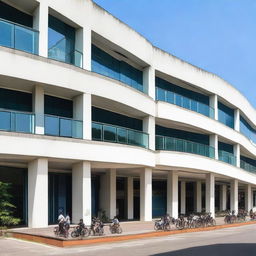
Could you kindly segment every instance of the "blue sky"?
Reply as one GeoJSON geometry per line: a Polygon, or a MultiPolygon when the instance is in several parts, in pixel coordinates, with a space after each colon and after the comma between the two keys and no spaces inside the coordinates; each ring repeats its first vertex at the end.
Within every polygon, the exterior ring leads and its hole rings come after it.
{"type": "Polygon", "coordinates": [[[256,0],[93,0],[98,4],[118,18],[136,30],[158,47],[192,64],[218,75],[230,83],[244,94],[256,109],[256,0]]]}

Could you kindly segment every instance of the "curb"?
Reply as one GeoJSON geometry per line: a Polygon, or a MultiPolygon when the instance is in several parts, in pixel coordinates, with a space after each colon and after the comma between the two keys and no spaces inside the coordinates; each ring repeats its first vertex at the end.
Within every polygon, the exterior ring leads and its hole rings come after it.
{"type": "Polygon", "coordinates": [[[177,234],[188,233],[207,231],[210,231],[220,229],[256,224],[255,220],[243,223],[238,223],[222,225],[214,226],[213,227],[197,228],[180,230],[164,231],[159,231],[130,235],[124,235],[112,237],[104,237],[88,239],[70,240],[64,240],[56,238],[49,237],[37,235],[26,234],[18,232],[12,231],[8,231],[8,235],[14,238],[45,244],[54,246],[59,247],[68,247],[86,245],[105,243],[116,242],[131,240],[148,238],[155,237],[159,237],[177,234]]]}

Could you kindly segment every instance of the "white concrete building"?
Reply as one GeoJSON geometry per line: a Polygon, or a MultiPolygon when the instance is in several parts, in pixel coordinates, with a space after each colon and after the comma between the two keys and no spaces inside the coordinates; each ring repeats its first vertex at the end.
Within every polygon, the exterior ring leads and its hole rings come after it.
{"type": "Polygon", "coordinates": [[[109,219],[117,215],[121,219],[149,221],[168,212],[176,219],[180,213],[207,211],[214,216],[216,211],[243,208],[249,210],[255,205],[256,175],[256,111],[241,93],[219,77],[189,64],[155,47],[135,31],[89,0],[57,0],[0,0],[0,181],[12,183],[13,202],[17,207],[16,215],[22,219],[22,224],[32,227],[43,227],[55,222],[59,212],[69,213],[74,223],[83,217],[88,224],[92,216],[105,214],[109,219]]]}

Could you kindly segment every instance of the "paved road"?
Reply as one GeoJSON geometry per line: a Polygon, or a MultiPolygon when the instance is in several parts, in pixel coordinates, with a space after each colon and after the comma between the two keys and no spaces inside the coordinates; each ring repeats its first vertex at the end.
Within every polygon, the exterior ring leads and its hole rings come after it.
{"type": "Polygon", "coordinates": [[[111,256],[115,255],[128,256],[152,255],[157,256],[212,256],[256,256],[256,225],[249,225],[247,226],[210,231],[175,235],[163,237],[113,243],[89,246],[68,248],[57,248],[34,243],[21,241],[13,239],[0,239],[0,256],[12,256],[16,255],[23,256],[35,256],[39,255],[41,256],[50,255],[54,256],[59,255],[84,255],[88,256],[97,255],[111,256]]]}

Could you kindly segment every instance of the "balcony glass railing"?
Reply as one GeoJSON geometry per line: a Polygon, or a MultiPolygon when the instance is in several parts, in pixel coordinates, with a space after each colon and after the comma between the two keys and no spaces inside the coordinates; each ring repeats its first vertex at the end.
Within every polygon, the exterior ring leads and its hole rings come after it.
{"type": "Polygon", "coordinates": [[[240,168],[241,168],[247,171],[251,172],[256,173],[256,166],[254,166],[242,160],[240,160],[240,168]]]}
{"type": "Polygon", "coordinates": [[[71,51],[72,52],[67,51],[66,46],[66,38],[63,38],[50,48],[48,50],[48,57],[52,59],[74,65],[78,67],[83,68],[83,53],[77,50],[71,51]]]}
{"type": "Polygon", "coordinates": [[[218,158],[219,160],[235,166],[236,166],[236,156],[233,154],[229,152],[221,150],[218,150],[218,158]]]}
{"type": "Polygon", "coordinates": [[[34,133],[34,121],[35,119],[34,114],[29,113],[17,112],[5,110],[0,110],[0,130],[5,131],[9,131],[27,133],[34,133]]]}
{"type": "Polygon", "coordinates": [[[140,131],[134,130],[128,128],[110,125],[101,123],[93,122],[92,125],[92,139],[95,140],[101,141],[118,143],[123,144],[139,146],[141,147],[148,148],[148,144],[149,138],[148,134],[145,133],[140,131]]]}
{"type": "Polygon", "coordinates": [[[20,25],[1,19],[0,20],[0,45],[3,46],[16,49],[34,54],[38,54],[38,38],[39,32],[30,28],[20,25]]]}
{"type": "Polygon", "coordinates": [[[57,136],[62,137],[69,137],[82,139],[83,137],[83,122],[81,121],[76,120],[67,118],[59,117],[57,116],[45,115],[45,135],[57,136]]]}
{"type": "Polygon", "coordinates": [[[207,105],[197,101],[191,99],[176,93],[169,91],[156,87],[156,99],[160,101],[164,101],[169,103],[174,104],[187,109],[194,111],[209,117],[212,118],[214,118],[214,109],[207,105]]]}
{"type": "Polygon", "coordinates": [[[172,151],[185,152],[204,156],[212,158],[216,157],[215,156],[215,151],[213,147],[207,145],[194,142],[176,138],[156,135],[156,150],[163,150],[172,151]]]}

